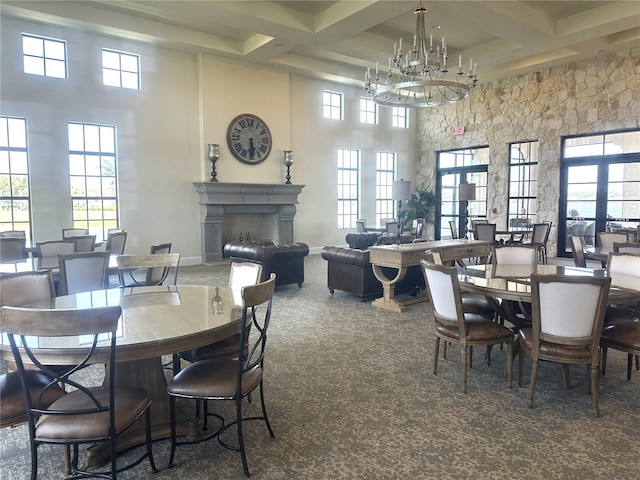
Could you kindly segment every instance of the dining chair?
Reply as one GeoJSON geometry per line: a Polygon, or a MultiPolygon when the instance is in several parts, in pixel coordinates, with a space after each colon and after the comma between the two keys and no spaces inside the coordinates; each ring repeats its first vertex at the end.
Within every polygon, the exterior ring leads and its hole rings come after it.
{"type": "Polygon", "coordinates": [[[602,232],[598,232],[596,235],[596,247],[602,247],[609,248],[613,249],[614,243],[628,243],[628,237],[625,233],[602,232]]]}
{"type": "Polygon", "coordinates": [[[124,253],[127,236],[127,232],[123,231],[119,232],[109,232],[107,238],[105,250],[110,252],[112,256],[113,255],[120,255],[124,253]]]}
{"type": "MultiPolygon", "coordinates": [[[[237,355],[238,344],[240,339],[240,332],[236,334],[211,344],[180,353],[179,357],[191,363],[201,360],[215,358],[232,357],[237,355]]],[[[257,285],[261,280],[263,269],[262,265],[251,262],[235,262],[231,262],[228,282],[228,286],[234,293],[234,295],[239,295],[243,287],[257,285]]],[[[173,361],[174,375],[180,370],[179,359],[174,356],[173,361]]],[[[246,336],[250,331],[250,325],[246,330],[246,336]]],[[[245,337],[245,345],[248,346],[248,339],[245,337]]]]}
{"type": "Polygon", "coordinates": [[[0,263],[12,263],[25,260],[28,256],[26,249],[26,237],[0,237],[0,263]]]}
{"type": "Polygon", "coordinates": [[[467,379],[468,349],[475,346],[489,346],[499,344],[508,344],[507,365],[508,387],[512,387],[512,363],[514,336],[513,332],[504,326],[489,319],[473,314],[464,312],[456,268],[435,264],[422,259],[421,263],[426,281],[433,311],[436,339],[434,355],[433,373],[437,376],[437,370],[440,340],[460,345],[462,373],[462,387],[463,393],[467,394],[467,379]]]}
{"type": "Polygon", "coordinates": [[[55,269],[59,268],[58,257],[60,255],[65,255],[75,253],[76,245],[74,241],[68,240],[58,240],[54,241],[48,241],[36,243],[38,263],[38,269],[55,269]]]}
{"type": "Polygon", "coordinates": [[[586,247],[585,243],[584,236],[580,235],[570,235],[570,242],[573,259],[576,267],[586,268],[587,265],[585,256],[584,251],[586,247]]]}
{"type": "Polygon", "coordinates": [[[364,219],[357,219],[356,221],[356,225],[357,233],[366,233],[366,220],[364,219]]]}
{"type": "Polygon", "coordinates": [[[77,228],[71,227],[73,228],[63,228],[62,231],[62,239],[66,239],[70,237],[78,236],[83,235],[89,235],[90,233],[88,228],[77,228]]]}
{"type": "Polygon", "coordinates": [[[494,265],[526,265],[532,267],[536,265],[538,251],[535,246],[529,246],[521,244],[515,244],[509,245],[492,246],[492,257],[494,265]]]}
{"type": "Polygon", "coordinates": [[[75,252],[81,253],[86,252],[92,252],[95,250],[96,240],[96,235],[78,235],[66,237],[66,240],[73,241],[76,245],[75,252]]]}
{"type": "Polygon", "coordinates": [[[83,252],[59,256],[60,279],[59,292],[60,295],[66,295],[95,290],[100,290],[108,287],[108,276],[107,274],[110,256],[109,252],[83,252]]]}
{"type": "Polygon", "coordinates": [[[151,446],[151,399],[145,390],[137,388],[116,387],[116,341],[121,308],[117,306],[82,309],[40,309],[2,306],[0,310],[3,328],[7,336],[21,377],[27,378],[25,361],[31,362],[51,380],[39,395],[37,401],[33,404],[28,390],[23,386],[23,394],[26,401],[31,453],[31,479],[36,480],[38,472],[38,447],[43,444],[57,444],[70,445],[72,450],[70,478],[96,477],[117,479],[117,473],[135,466],[147,458],[153,471],[157,473],[151,446]],[[137,459],[119,468],[117,464],[117,455],[111,455],[109,469],[105,471],[85,471],[79,467],[79,445],[109,442],[111,451],[116,452],[117,437],[142,416],[145,420],[146,450],[137,459]],[[90,339],[85,350],[74,367],[61,373],[42,363],[39,348],[33,348],[27,338],[36,336],[42,338],[78,336],[83,335],[90,339]],[[103,342],[105,334],[109,335],[109,349],[105,381],[96,386],[91,383],[91,377],[73,376],[74,372],[92,363],[98,363],[98,342],[103,342]],[[56,390],[61,387],[68,392],[48,406],[41,405],[40,399],[51,390],[56,390]]]}
{"type": "MultiPolygon", "coordinates": [[[[165,268],[151,268],[147,270],[145,284],[148,285],[160,285],[168,273],[165,268]]],[[[162,243],[164,244],[151,245],[149,253],[153,255],[154,254],[166,254],[171,253],[172,243],[162,243]]]]}
{"type": "Polygon", "coordinates": [[[451,238],[454,239],[459,239],[457,229],[456,222],[455,220],[451,220],[447,223],[449,223],[449,226],[451,234],[451,238]]]}
{"type": "Polygon", "coordinates": [[[496,244],[496,224],[492,223],[488,223],[480,222],[482,223],[474,222],[474,235],[476,240],[487,241],[491,242],[492,244],[496,244]]]}
{"type": "Polygon", "coordinates": [[[600,346],[602,350],[602,376],[605,376],[608,349],[613,349],[618,350],[627,354],[627,380],[631,380],[633,359],[635,355],[636,370],[640,370],[640,322],[636,317],[635,321],[620,322],[606,326],[602,332],[600,340],[600,346]]]}
{"type": "Polygon", "coordinates": [[[198,361],[187,366],[173,377],[166,388],[170,398],[171,440],[171,449],[168,467],[172,467],[177,446],[195,443],[217,437],[221,446],[240,452],[245,476],[250,476],[246,453],[243,427],[246,422],[252,420],[263,420],[271,437],[276,437],[268,419],[264,398],[263,382],[267,336],[270,320],[276,275],[272,273],[268,280],[253,286],[241,287],[240,294],[242,305],[242,315],[240,323],[240,338],[245,338],[246,329],[252,324],[256,333],[250,337],[250,344],[245,354],[244,342],[238,342],[235,358],[211,359],[198,361]],[[177,441],[175,406],[176,398],[204,400],[204,417],[214,417],[221,421],[221,426],[206,437],[194,441],[177,441]],[[235,419],[228,424],[220,415],[208,412],[208,403],[212,401],[233,401],[235,405],[235,419]],[[243,399],[259,388],[262,415],[245,417],[243,413],[243,399]],[[225,434],[232,428],[237,431],[237,444],[231,444],[224,439],[225,434]]]}
{"type": "Polygon", "coordinates": [[[120,284],[122,286],[142,286],[161,285],[167,279],[170,269],[173,269],[173,275],[169,281],[171,285],[176,285],[178,273],[180,254],[176,253],[168,253],[164,254],[130,255],[120,255],[116,257],[120,284]],[[147,279],[149,278],[148,271],[155,268],[159,268],[163,269],[163,274],[155,283],[147,284],[147,279]],[[126,283],[125,278],[131,280],[126,283]]]}
{"type": "Polygon", "coordinates": [[[8,230],[4,231],[0,231],[0,238],[3,237],[11,237],[26,238],[26,232],[23,230],[8,230]]]}
{"type": "Polygon", "coordinates": [[[533,225],[533,229],[531,239],[530,241],[524,241],[522,245],[529,245],[535,247],[537,250],[538,256],[541,263],[546,264],[547,262],[546,243],[548,240],[549,233],[551,228],[551,223],[547,222],[537,223],[533,225]]]}
{"type": "Polygon", "coordinates": [[[532,365],[529,394],[529,407],[533,408],[534,397],[540,361],[556,362],[564,365],[581,364],[587,366],[587,393],[591,392],[596,416],[599,416],[598,389],[600,370],[599,346],[611,278],[558,275],[545,275],[533,274],[531,278],[532,298],[532,327],[519,329],[519,369],[518,384],[522,385],[523,362],[525,352],[532,358],[532,365]]]}
{"type": "Polygon", "coordinates": [[[640,254],[640,243],[636,242],[628,242],[624,243],[613,243],[614,253],[627,253],[640,254]]]}

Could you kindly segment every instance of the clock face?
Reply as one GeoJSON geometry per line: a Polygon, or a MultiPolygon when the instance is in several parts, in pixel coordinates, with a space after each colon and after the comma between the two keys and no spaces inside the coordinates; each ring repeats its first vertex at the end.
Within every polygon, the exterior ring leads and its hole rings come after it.
{"type": "Polygon", "coordinates": [[[240,161],[247,164],[257,164],[266,159],[270,152],[272,144],[272,138],[268,127],[259,117],[249,114],[242,114],[233,119],[228,128],[227,135],[228,146],[232,154],[240,161]]]}

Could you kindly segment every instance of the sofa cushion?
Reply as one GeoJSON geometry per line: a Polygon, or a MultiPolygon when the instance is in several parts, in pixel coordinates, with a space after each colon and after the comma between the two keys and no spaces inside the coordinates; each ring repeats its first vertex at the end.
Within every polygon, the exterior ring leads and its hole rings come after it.
{"type": "Polygon", "coordinates": [[[365,250],[369,247],[376,244],[378,240],[381,235],[380,233],[359,233],[357,234],[346,234],[345,240],[349,247],[354,249],[365,250]]]}

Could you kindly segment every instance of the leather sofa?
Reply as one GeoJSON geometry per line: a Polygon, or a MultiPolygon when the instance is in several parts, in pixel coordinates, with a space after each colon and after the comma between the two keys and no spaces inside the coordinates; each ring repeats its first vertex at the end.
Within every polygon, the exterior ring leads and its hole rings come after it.
{"type": "MultiPolygon", "coordinates": [[[[366,248],[377,243],[378,239],[370,238],[373,243],[365,245],[363,234],[348,234],[346,240],[349,245],[354,245],[361,241],[363,246],[359,248],[349,248],[334,246],[325,246],[322,250],[321,255],[327,262],[327,287],[332,295],[336,290],[345,291],[359,296],[362,302],[368,297],[378,297],[382,295],[382,285],[375,276],[369,260],[369,252],[366,248]]],[[[425,285],[424,277],[420,266],[409,267],[403,280],[396,285],[395,291],[399,293],[412,291],[418,288],[423,289],[425,285]]],[[[395,275],[396,269],[390,268],[383,268],[384,273],[390,278],[395,275]]]]}
{"type": "Polygon", "coordinates": [[[260,242],[236,242],[228,243],[224,246],[223,255],[234,261],[247,261],[263,265],[262,281],[268,279],[272,273],[276,273],[276,285],[297,284],[300,289],[304,280],[304,258],[309,254],[309,246],[305,243],[297,243],[277,245],[272,241],[267,240],[260,242]]]}

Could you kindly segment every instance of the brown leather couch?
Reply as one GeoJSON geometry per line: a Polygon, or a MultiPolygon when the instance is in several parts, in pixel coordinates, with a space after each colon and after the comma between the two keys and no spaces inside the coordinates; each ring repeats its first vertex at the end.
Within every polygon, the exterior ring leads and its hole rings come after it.
{"type": "MultiPolygon", "coordinates": [[[[321,255],[327,262],[327,286],[331,294],[336,290],[345,291],[359,296],[362,302],[368,297],[382,296],[382,285],[374,275],[369,259],[369,251],[365,249],[376,243],[378,239],[371,238],[374,243],[357,248],[349,248],[334,246],[325,246],[322,250],[321,255]]],[[[419,265],[409,268],[403,280],[397,284],[395,291],[399,293],[425,288],[424,276],[419,265]]],[[[348,234],[346,243],[353,245],[364,239],[363,234],[348,234]]],[[[384,273],[390,278],[395,275],[396,270],[392,268],[383,268],[384,273]]]]}
{"type": "Polygon", "coordinates": [[[259,243],[255,242],[236,242],[228,243],[224,246],[223,255],[234,261],[246,261],[261,264],[263,269],[261,282],[267,280],[272,272],[276,274],[276,285],[298,284],[299,289],[304,281],[304,258],[309,254],[309,246],[305,243],[297,243],[278,245],[268,239],[259,243]]]}

